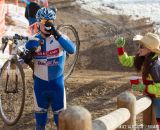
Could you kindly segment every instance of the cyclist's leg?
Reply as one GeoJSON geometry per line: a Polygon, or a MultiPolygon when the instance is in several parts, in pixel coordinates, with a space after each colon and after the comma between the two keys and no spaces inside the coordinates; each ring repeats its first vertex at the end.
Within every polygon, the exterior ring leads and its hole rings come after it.
{"type": "Polygon", "coordinates": [[[50,83],[50,86],[54,88],[54,91],[51,98],[52,98],[51,102],[51,106],[54,113],[54,121],[57,126],[58,126],[58,116],[60,112],[66,108],[66,97],[64,85],[64,77],[62,76],[58,78],[50,83]]]}
{"type": "Polygon", "coordinates": [[[45,128],[47,121],[47,111],[49,104],[47,95],[45,94],[45,90],[47,83],[46,85],[46,81],[41,80],[38,78],[34,77],[34,94],[35,110],[36,126],[36,130],[45,130],[45,128]]]}

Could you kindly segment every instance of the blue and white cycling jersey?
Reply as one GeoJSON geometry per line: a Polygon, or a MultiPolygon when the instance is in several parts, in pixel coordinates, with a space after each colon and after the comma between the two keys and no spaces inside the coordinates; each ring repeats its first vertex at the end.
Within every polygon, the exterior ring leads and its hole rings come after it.
{"type": "MultiPolygon", "coordinates": [[[[43,45],[39,51],[35,54],[34,59],[34,76],[35,76],[43,80],[48,81],[53,80],[63,75],[64,69],[64,64],[65,60],[66,52],[70,54],[73,54],[76,50],[75,44],[70,40],[67,36],[63,35],[58,39],[58,42],[52,35],[46,39],[44,38],[39,34],[36,37],[40,40],[44,41],[43,42],[43,45]]],[[[26,45],[27,50],[28,49],[32,48],[33,44],[29,41],[26,45]]]]}
{"type": "Polygon", "coordinates": [[[64,85],[64,79],[63,75],[64,71],[64,64],[65,60],[66,52],[70,54],[74,53],[76,50],[75,44],[66,36],[62,34],[58,40],[58,42],[52,35],[48,38],[44,38],[39,34],[35,36],[38,40],[30,40],[25,44],[26,49],[32,51],[36,47],[40,48],[41,49],[36,50],[36,52],[34,56],[34,96],[35,108],[36,126],[36,130],[40,129],[45,130],[45,128],[47,120],[47,110],[50,105],[51,105],[52,109],[54,112],[54,120],[57,125],[58,125],[58,116],[59,112],[66,108],[66,97],[64,85]],[[38,41],[40,40],[43,41],[43,45],[41,48],[38,41]]]}

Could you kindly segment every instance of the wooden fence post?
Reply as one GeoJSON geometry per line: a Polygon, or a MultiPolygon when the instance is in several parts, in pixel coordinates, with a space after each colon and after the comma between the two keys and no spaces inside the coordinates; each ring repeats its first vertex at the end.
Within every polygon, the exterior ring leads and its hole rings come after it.
{"type": "Polygon", "coordinates": [[[71,107],[70,107],[60,113],[59,120],[59,130],[92,130],[92,124],[91,115],[89,111],[82,107],[78,106],[73,106],[71,107]]]}
{"type": "Polygon", "coordinates": [[[117,98],[117,107],[120,108],[127,108],[130,112],[130,119],[124,123],[124,124],[120,126],[121,127],[117,129],[120,130],[124,130],[122,129],[129,130],[135,130],[136,122],[136,97],[131,93],[126,91],[126,92],[121,93],[117,98]]]}

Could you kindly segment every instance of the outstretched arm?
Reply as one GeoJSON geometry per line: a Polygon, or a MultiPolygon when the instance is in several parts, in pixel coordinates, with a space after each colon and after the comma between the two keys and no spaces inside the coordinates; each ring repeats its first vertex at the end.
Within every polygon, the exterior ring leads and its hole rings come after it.
{"type": "Polygon", "coordinates": [[[118,57],[121,64],[126,67],[133,67],[134,63],[134,56],[128,56],[128,54],[124,51],[125,39],[122,37],[120,37],[116,39],[115,42],[115,43],[117,47],[118,53],[118,57]]]}

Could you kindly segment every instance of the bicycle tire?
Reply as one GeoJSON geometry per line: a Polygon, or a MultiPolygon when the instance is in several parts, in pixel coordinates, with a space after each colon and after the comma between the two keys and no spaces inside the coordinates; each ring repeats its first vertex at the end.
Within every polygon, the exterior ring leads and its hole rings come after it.
{"type": "Polygon", "coordinates": [[[7,60],[4,64],[1,69],[0,78],[1,78],[0,83],[0,113],[3,120],[6,125],[12,126],[16,124],[19,120],[22,115],[24,107],[25,101],[25,81],[24,72],[22,66],[18,63],[20,62],[16,61],[12,64],[10,60],[7,60]],[[10,75],[9,78],[5,79],[5,76],[7,76],[7,73],[9,64],[11,64],[11,68],[12,67],[14,63],[17,69],[12,68],[10,70],[10,75]],[[18,89],[12,90],[8,90],[12,88],[13,89],[14,87],[18,89]],[[17,74],[17,70],[18,68],[18,72],[20,73],[17,74]],[[13,107],[16,110],[12,110],[13,107]],[[15,74],[15,80],[13,79],[14,77],[15,74]],[[15,81],[15,86],[13,85],[14,83],[15,81]],[[12,75],[13,73],[13,78],[12,75]],[[6,88],[9,87],[11,88],[6,88]],[[11,104],[12,106],[9,105],[11,104]],[[10,83],[12,84],[9,84],[10,83]],[[7,84],[9,85],[6,85],[7,84]],[[21,92],[23,93],[20,93],[21,92]]]}
{"type": "Polygon", "coordinates": [[[71,55],[67,54],[69,57],[70,58],[66,58],[64,70],[64,79],[66,80],[72,73],[74,69],[78,59],[79,55],[80,42],[79,38],[78,33],[75,28],[71,25],[60,25],[56,28],[61,32],[63,33],[61,34],[64,34],[70,38],[73,43],[75,43],[76,47],[76,53],[71,55]],[[71,60],[70,56],[71,58],[72,56],[72,60],[71,63],[70,64],[67,62],[70,62],[69,60],[71,60]],[[69,34],[67,31],[67,30],[71,32],[69,34]],[[68,66],[70,67],[67,67],[68,66]]]}

